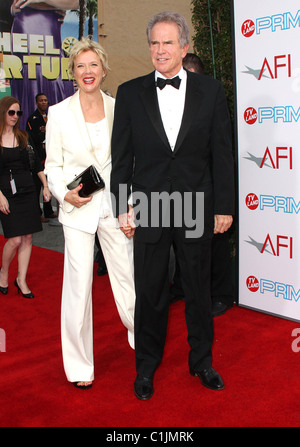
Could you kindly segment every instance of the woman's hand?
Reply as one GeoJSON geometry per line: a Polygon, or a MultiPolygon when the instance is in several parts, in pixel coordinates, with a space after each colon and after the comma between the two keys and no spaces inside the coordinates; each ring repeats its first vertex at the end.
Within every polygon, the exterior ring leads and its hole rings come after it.
{"type": "Polygon", "coordinates": [[[71,190],[65,195],[64,200],[76,207],[79,208],[86,204],[92,200],[92,196],[86,197],[87,198],[81,197],[80,197],[78,193],[82,188],[83,185],[82,184],[77,187],[71,190]]]}
{"type": "Polygon", "coordinates": [[[48,185],[47,185],[43,187],[43,197],[45,202],[49,202],[51,199],[51,195],[50,191],[48,187],[48,185]]]}
{"type": "Polygon", "coordinates": [[[2,192],[0,192],[0,211],[6,215],[10,213],[9,205],[8,201],[5,196],[4,196],[2,192]]]}

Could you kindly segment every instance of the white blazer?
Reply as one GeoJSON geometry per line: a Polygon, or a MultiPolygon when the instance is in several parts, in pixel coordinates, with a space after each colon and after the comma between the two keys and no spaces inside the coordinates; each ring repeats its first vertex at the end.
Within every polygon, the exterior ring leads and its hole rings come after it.
{"type": "MultiPolygon", "coordinates": [[[[50,191],[59,203],[59,221],[64,225],[91,233],[95,233],[99,222],[99,218],[108,216],[112,217],[110,194],[110,179],[111,165],[110,144],[105,155],[100,164],[94,152],[80,104],[78,90],[74,95],[53,106],[49,107],[46,131],[46,152],[45,173],[47,177],[50,191]],[[69,191],[66,185],[93,163],[104,180],[106,186],[104,191],[100,191],[94,194],[92,200],[80,208],[75,207],[64,200],[65,195],[69,191]]],[[[110,143],[112,129],[115,99],[108,96],[101,91],[103,97],[108,136],[110,143]]]]}

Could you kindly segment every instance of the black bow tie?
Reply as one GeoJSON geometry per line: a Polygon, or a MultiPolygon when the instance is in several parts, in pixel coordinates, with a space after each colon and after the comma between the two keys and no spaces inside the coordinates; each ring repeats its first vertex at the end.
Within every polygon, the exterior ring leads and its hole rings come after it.
{"type": "Polygon", "coordinates": [[[172,85],[174,88],[179,89],[181,80],[178,75],[174,78],[170,79],[157,78],[156,86],[162,89],[168,84],[168,85],[172,85]]]}

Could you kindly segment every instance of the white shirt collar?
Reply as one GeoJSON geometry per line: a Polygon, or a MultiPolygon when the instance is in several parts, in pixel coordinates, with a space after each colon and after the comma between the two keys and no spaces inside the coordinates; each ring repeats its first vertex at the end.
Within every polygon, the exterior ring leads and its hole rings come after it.
{"type": "MultiPolygon", "coordinates": [[[[182,80],[186,78],[186,72],[182,66],[180,70],[175,76],[174,76],[171,78],[178,76],[179,76],[181,80],[182,78],[182,80]]],[[[166,79],[166,77],[156,70],[155,71],[155,82],[157,79],[157,77],[163,77],[161,78],[166,79]]]]}

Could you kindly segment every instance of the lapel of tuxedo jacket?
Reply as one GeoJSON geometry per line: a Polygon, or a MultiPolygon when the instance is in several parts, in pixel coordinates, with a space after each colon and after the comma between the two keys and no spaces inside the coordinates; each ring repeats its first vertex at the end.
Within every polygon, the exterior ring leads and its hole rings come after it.
{"type": "MultiPolygon", "coordinates": [[[[159,109],[156,89],[154,71],[144,78],[144,89],[141,94],[141,97],[147,111],[149,117],[164,144],[169,152],[171,149],[164,128],[159,109]]],[[[191,76],[190,72],[187,71],[187,76],[186,97],[182,121],[174,150],[174,154],[179,150],[189,129],[198,107],[201,96],[200,92],[195,81],[195,78],[191,76]]]]}
{"type": "Polygon", "coordinates": [[[183,142],[185,137],[188,132],[192,122],[196,114],[197,109],[198,109],[201,96],[200,92],[195,82],[195,78],[191,74],[191,73],[187,71],[187,75],[186,96],[184,110],[181,125],[174,150],[174,154],[178,151],[183,142]]]}
{"type": "Polygon", "coordinates": [[[141,93],[141,98],[144,105],[148,114],[150,120],[158,133],[160,138],[163,142],[167,150],[170,151],[171,149],[164,128],[160,113],[155,83],[155,76],[153,72],[146,76],[143,82],[143,86],[144,88],[141,93]]]}

